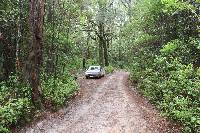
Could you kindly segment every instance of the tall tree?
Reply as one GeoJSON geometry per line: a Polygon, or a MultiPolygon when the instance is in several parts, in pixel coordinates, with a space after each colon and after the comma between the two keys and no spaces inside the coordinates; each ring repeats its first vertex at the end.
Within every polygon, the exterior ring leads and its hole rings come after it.
{"type": "MultiPolygon", "coordinates": [[[[115,2],[113,1],[103,0],[99,0],[95,2],[94,1],[94,5],[88,9],[93,8],[92,13],[90,14],[94,14],[93,17],[88,17],[89,23],[92,25],[91,28],[87,31],[92,32],[93,32],[95,37],[91,37],[93,40],[98,41],[98,46],[99,60],[99,64],[103,66],[108,66],[109,64],[108,48],[109,44],[111,41],[113,34],[114,31],[112,31],[114,27],[115,24],[113,22],[116,18],[116,14],[114,6],[113,6],[115,2]]],[[[92,35],[91,33],[90,35],[92,35]]]]}
{"type": "Polygon", "coordinates": [[[43,40],[43,30],[44,4],[44,0],[30,0],[29,7],[29,24],[31,33],[30,46],[30,52],[28,58],[28,66],[29,66],[27,70],[30,84],[32,88],[32,100],[33,104],[37,106],[41,104],[41,93],[39,77],[40,75],[40,70],[42,63],[42,58],[43,40]]]}

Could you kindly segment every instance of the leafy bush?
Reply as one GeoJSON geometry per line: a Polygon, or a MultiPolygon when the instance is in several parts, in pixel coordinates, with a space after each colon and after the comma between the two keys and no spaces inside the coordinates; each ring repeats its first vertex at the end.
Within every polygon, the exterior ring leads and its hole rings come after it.
{"type": "Polygon", "coordinates": [[[153,103],[161,110],[164,115],[183,124],[185,133],[196,133],[200,132],[200,75],[200,59],[198,27],[194,25],[198,23],[198,18],[193,14],[198,10],[193,3],[173,0],[160,0],[156,1],[152,0],[142,0],[137,2],[136,1],[132,21],[125,28],[129,28],[131,34],[126,39],[132,41],[132,56],[129,67],[131,73],[130,77],[133,82],[137,84],[137,88],[153,103]]]}
{"type": "Polygon", "coordinates": [[[196,76],[196,72],[191,64],[187,65],[182,64],[176,60],[175,60],[170,63],[166,63],[167,59],[166,57],[164,62],[154,62],[156,68],[152,69],[148,69],[142,70],[138,69],[138,71],[134,70],[131,73],[131,79],[137,82],[138,89],[147,97],[148,97],[151,102],[154,103],[162,110],[163,114],[171,118],[172,119],[177,120],[184,124],[185,128],[185,132],[198,132],[200,129],[199,125],[200,115],[199,104],[200,106],[200,78],[196,76]]]}
{"type": "Polygon", "coordinates": [[[31,104],[30,99],[31,101],[30,91],[31,89],[24,84],[19,82],[19,79],[15,76],[11,76],[9,81],[7,83],[3,82],[0,83],[1,87],[0,88],[0,125],[0,132],[9,132],[9,129],[11,125],[14,125],[22,119],[24,120],[28,119],[27,113],[28,114],[29,114],[31,110],[31,104]]]}
{"type": "Polygon", "coordinates": [[[71,97],[76,90],[77,92],[78,86],[76,82],[72,76],[68,75],[64,75],[58,78],[54,79],[54,77],[50,77],[46,80],[42,82],[42,88],[43,94],[45,98],[46,99],[52,102],[55,107],[57,107],[61,106],[65,103],[67,99],[71,97]]]}
{"type": "Polygon", "coordinates": [[[96,60],[92,59],[88,59],[86,62],[86,68],[90,67],[89,66],[98,64],[98,62],[96,60]]]}
{"type": "MultiPolygon", "coordinates": [[[[6,82],[1,82],[0,85],[1,85],[0,90],[0,132],[10,132],[10,126],[15,125],[21,121],[26,121],[30,119],[28,118],[31,118],[30,112],[32,112],[34,108],[34,106],[32,106],[31,97],[31,88],[19,81],[19,79],[15,76],[11,76],[9,81],[5,83],[6,82]]],[[[58,78],[54,79],[54,77],[48,77],[48,80],[43,80],[42,83],[42,89],[44,97],[43,98],[47,101],[51,101],[53,104],[53,108],[56,108],[61,106],[65,103],[68,98],[72,96],[75,91],[77,91],[78,87],[77,83],[76,82],[72,76],[68,75],[63,75],[58,78]]]]}
{"type": "Polygon", "coordinates": [[[115,68],[111,66],[107,66],[103,69],[105,69],[105,72],[109,74],[109,73],[113,73],[114,69],[115,68]]]}
{"type": "Polygon", "coordinates": [[[18,99],[13,99],[9,101],[3,106],[0,109],[0,123],[1,127],[0,128],[0,132],[6,131],[10,131],[7,128],[13,124],[17,124],[18,121],[23,118],[24,120],[24,117],[28,117],[25,115],[29,113],[31,109],[30,106],[30,102],[28,98],[20,98],[18,99]]]}

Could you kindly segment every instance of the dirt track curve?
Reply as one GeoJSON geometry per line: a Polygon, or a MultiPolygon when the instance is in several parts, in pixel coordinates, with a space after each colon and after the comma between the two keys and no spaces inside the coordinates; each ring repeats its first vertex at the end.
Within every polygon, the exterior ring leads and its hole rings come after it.
{"type": "Polygon", "coordinates": [[[153,107],[149,102],[139,95],[135,89],[128,86],[128,73],[123,71],[117,71],[112,74],[101,79],[89,79],[87,80],[83,78],[78,79],[81,88],[79,94],[71,101],[67,107],[60,110],[55,114],[51,114],[46,118],[28,128],[21,130],[20,132],[34,133],[38,133],[42,132],[47,133],[178,133],[180,132],[176,125],[159,116],[159,114],[153,107]]]}

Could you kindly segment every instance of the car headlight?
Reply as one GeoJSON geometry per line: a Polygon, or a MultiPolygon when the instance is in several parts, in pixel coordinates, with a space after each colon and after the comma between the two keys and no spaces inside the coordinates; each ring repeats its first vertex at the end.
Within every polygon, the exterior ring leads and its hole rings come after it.
{"type": "Polygon", "coordinates": [[[91,74],[89,72],[85,72],[86,75],[91,74]]]}

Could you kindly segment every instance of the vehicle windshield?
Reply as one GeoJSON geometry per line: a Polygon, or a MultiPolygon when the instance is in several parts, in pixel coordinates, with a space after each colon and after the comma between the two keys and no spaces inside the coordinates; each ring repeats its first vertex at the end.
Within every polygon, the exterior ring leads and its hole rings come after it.
{"type": "Polygon", "coordinates": [[[91,70],[99,70],[101,68],[97,66],[92,66],[88,69],[91,70]]]}

